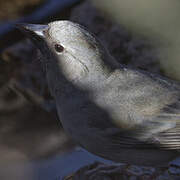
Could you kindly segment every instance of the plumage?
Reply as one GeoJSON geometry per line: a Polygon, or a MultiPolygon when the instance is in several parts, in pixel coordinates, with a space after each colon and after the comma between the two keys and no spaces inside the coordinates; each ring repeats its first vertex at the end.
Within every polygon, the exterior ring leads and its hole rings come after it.
{"type": "Polygon", "coordinates": [[[48,85],[52,95],[55,99],[59,117],[65,130],[71,135],[74,140],[89,151],[107,159],[119,162],[124,162],[142,165],[159,166],[167,163],[179,155],[180,145],[180,85],[176,82],[160,76],[139,70],[134,70],[120,65],[113,59],[109,53],[97,39],[82,27],[75,23],[68,21],[58,21],[47,24],[43,32],[37,34],[37,28],[33,29],[36,26],[23,26],[23,28],[31,32],[31,37],[33,34],[33,39],[37,38],[39,42],[35,41],[44,56],[44,63],[46,66],[46,74],[48,85]],[[56,52],[57,46],[62,47],[60,52],[56,52]],[[39,34],[45,34],[39,38],[39,34]]]}

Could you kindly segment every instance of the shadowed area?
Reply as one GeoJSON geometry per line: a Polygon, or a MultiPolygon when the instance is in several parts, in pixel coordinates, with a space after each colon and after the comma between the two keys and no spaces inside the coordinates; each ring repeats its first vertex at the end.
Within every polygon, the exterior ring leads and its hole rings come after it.
{"type": "MultiPolygon", "coordinates": [[[[21,180],[27,179],[34,180],[46,180],[58,178],[60,179],[66,175],[78,170],[82,166],[100,159],[86,152],[78,151],[71,151],[74,147],[74,145],[64,132],[56,113],[55,104],[47,88],[47,84],[44,73],[44,66],[41,70],[42,62],[42,58],[31,43],[23,41],[8,49],[4,52],[0,58],[0,69],[1,73],[0,80],[0,149],[1,155],[0,159],[2,166],[0,163],[0,178],[4,180],[14,179],[21,180]],[[66,154],[63,153],[69,151],[71,152],[66,154]]],[[[157,60],[156,52],[148,41],[137,35],[129,33],[124,27],[108,20],[87,1],[86,1],[73,10],[71,19],[85,26],[99,37],[103,43],[117,60],[124,64],[153,72],[163,73],[161,68],[157,60]]],[[[108,113],[102,108],[95,104],[90,91],[86,89],[81,89],[68,82],[67,79],[62,79],[70,85],[71,90],[82,95],[87,103],[90,104],[95,113],[100,112],[105,115],[106,122],[102,126],[102,121],[93,120],[90,124],[90,128],[95,126],[104,131],[109,127],[114,128],[114,124],[112,123],[108,113]]],[[[84,178],[83,173],[95,166],[84,167],[80,173],[79,177],[84,178]]],[[[111,137],[117,137],[116,141],[119,137],[118,132],[114,132],[111,137]]],[[[72,94],[69,98],[75,99],[75,95],[72,94]]],[[[49,17],[51,22],[54,17],[49,17]]],[[[10,39],[17,38],[12,36],[10,39]]],[[[136,142],[138,145],[142,142],[136,142]]],[[[136,166],[135,170],[140,167],[136,166]]],[[[69,11],[65,13],[69,14],[69,11]]],[[[62,18],[62,16],[56,18],[62,18]]],[[[146,172],[146,170],[141,171],[146,172]]]]}

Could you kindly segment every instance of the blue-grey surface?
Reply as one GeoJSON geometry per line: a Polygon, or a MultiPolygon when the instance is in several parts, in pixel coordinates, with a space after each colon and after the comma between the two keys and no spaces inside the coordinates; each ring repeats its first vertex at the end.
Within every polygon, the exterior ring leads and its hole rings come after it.
{"type": "MultiPolygon", "coordinates": [[[[58,155],[42,160],[37,161],[16,163],[8,165],[9,164],[1,164],[0,167],[0,179],[3,180],[12,180],[10,179],[17,180],[53,180],[57,179],[59,180],[63,178],[64,176],[68,175],[82,167],[86,165],[94,162],[97,161],[106,163],[111,164],[112,162],[101,158],[87,152],[87,151],[81,149],[79,150],[75,150],[69,153],[67,153],[63,155],[58,155]]],[[[173,162],[178,165],[180,165],[180,158],[176,160],[173,162]]],[[[174,171],[173,168],[171,171],[175,172],[174,171]]]]}
{"type": "Polygon", "coordinates": [[[65,176],[77,170],[83,166],[93,162],[95,161],[99,161],[109,163],[111,162],[93,155],[83,150],[76,150],[69,153],[63,155],[57,155],[53,157],[49,158],[45,160],[35,161],[29,162],[11,163],[10,165],[6,164],[0,164],[0,179],[3,180],[12,180],[10,179],[17,180],[54,180],[57,178],[59,180],[65,176]]]}

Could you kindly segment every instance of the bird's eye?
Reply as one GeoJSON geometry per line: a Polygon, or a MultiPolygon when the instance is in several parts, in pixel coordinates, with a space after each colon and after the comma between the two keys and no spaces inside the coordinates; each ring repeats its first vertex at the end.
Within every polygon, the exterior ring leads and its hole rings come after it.
{"type": "Polygon", "coordinates": [[[60,53],[63,52],[64,48],[63,46],[59,44],[55,44],[54,47],[56,51],[56,52],[60,53]]]}

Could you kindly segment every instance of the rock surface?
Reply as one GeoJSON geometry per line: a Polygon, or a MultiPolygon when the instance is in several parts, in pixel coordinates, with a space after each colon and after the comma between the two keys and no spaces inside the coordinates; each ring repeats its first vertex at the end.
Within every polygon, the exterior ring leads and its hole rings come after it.
{"type": "Polygon", "coordinates": [[[102,163],[95,162],[95,163],[84,167],[80,169],[76,172],[64,178],[63,180],[179,180],[180,178],[180,167],[160,168],[142,167],[130,165],[106,165],[102,163]]]}

